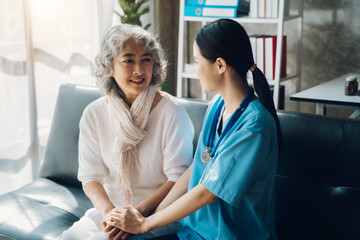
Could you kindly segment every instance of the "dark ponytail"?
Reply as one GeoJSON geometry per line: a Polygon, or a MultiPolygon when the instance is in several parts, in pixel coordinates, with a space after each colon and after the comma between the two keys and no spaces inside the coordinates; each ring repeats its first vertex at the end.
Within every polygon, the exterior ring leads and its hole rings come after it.
{"type": "MultiPolygon", "coordinates": [[[[250,41],[245,29],[236,21],[229,19],[219,19],[206,25],[198,31],[195,37],[195,41],[199,48],[202,55],[212,63],[219,57],[223,58],[239,75],[243,81],[247,82],[246,74],[251,67],[255,65],[253,58],[250,41]]],[[[273,117],[277,126],[277,132],[279,147],[280,149],[281,139],[281,133],[279,121],[268,83],[263,73],[256,66],[252,72],[255,91],[263,104],[273,117]]]]}
{"type": "Polygon", "coordinates": [[[273,117],[275,121],[277,126],[277,130],[278,144],[280,151],[282,148],[281,149],[282,136],[280,126],[280,124],[274,104],[272,95],[266,78],[262,72],[259,68],[255,67],[256,68],[252,71],[254,88],[261,101],[263,104],[273,117]]]}

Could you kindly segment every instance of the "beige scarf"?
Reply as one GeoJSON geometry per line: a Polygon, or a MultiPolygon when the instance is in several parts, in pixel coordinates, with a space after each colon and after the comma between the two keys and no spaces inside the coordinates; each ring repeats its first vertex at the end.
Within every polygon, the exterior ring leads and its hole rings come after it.
{"type": "Polygon", "coordinates": [[[127,205],[133,205],[133,194],[130,180],[134,162],[137,160],[137,145],[142,140],[146,133],[144,129],[147,123],[150,111],[156,92],[156,88],[152,86],[148,86],[142,93],[137,96],[130,109],[123,99],[117,96],[106,96],[108,105],[108,112],[111,126],[116,136],[114,141],[112,150],[113,154],[113,162],[116,172],[116,182],[122,198],[122,204],[127,205]]]}

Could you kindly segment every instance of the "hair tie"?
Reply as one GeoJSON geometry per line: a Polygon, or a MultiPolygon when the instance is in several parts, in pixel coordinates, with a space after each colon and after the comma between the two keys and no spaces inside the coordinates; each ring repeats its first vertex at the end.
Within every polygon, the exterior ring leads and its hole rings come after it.
{"type": "Polygon", "coordinates": [[[252,72],[256,69],[257,65],[255,63],[252,67],[251,66],[249,70],[252,72]]]}

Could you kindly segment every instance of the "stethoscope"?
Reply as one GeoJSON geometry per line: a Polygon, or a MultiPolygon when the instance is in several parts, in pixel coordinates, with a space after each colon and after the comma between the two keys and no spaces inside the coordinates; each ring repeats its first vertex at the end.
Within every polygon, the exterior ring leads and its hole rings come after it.
{"type": "Polygon", "coordinates": [[[202,162],[206,164],[206,167],[200,179],[199,184],[202,182],[203,178],[211,160],[215,155],[221,142],[227,134],[230,131],[234,124],[239,118],[254,97],[254,90],[250,84],[250,88],[240,105],[232,115],[229,120],[216,143],[213,149],[211,146],[214,140],[215,135],[216,131],[217,121],[219,118],[224,104],[224,100],[222,99],[217,108],[211,124],[210,134],[205,149],[201,154],[200,159],[201,157],[202,162]]]}

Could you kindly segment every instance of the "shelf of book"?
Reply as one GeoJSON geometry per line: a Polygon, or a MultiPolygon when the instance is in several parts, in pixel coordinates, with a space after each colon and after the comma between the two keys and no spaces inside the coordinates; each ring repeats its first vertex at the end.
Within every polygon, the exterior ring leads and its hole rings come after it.
{"type": "MultiPolygon", "coordinates": [[[[298,13],[294,15],[284,16],[284,9],[285,1],[291,1],[289,0],[278,0],[278,11],[277,18],[267,18],[261,17],[258,18],[246,16],[231,18],[242,24],[276,24],[277,28],[275,36],[277,37],[275,52],[274,59],[275,57],[274,64],[273,79],[268,80],[269,85],[273,86],[274,94],[274,102],[277,109],[278,106],[280,83],[291,79],[297,79],[296,86],[296,90],[300,91],[301,69],[301,63],[302,53],[301,49],[302,45],[302,34],[303,12],[303,0],[298,0],[298,13]],[[298,19],[297,30],[297,45],[298,50],[297,59],[297,68],[296,73],[285,76],[287,77],[282,77],[281,70],[283,43],[283,38],[277,36],[283,36],[284,26],[284,22],[288,21],[298,19]]],[[[183,79],[197,79],[196,75],[188,70],[185,70],[186,63],[183,59],[188,59],[187,55],[189,54],[185,39],[187,38],[187,31],[186,22],[201,22],[203,26],[207,23],[220,18],[218,17],[185,16],[185,12],[184,12],[186,0],[180,0],[179,31],[178,65],[177,97],[182,97],[183,87],[189,84],[183,84],[183,79]]],[[[206,94],[202,94],[202,98],[206,100],[206,94]]]]}

